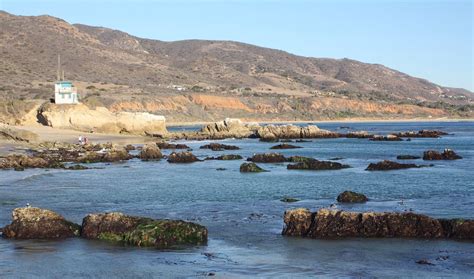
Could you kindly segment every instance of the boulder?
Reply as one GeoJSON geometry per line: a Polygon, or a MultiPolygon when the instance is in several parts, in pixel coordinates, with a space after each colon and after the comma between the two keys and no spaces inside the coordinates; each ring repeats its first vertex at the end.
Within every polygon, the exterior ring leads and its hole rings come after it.
{"type": "Polygon", "coordinates": [[[195,155],[188,151],[184,152],[172,152],[168,157],[168,162],[171,163],[190,163],[198,161],[200,161],[195,155]]]}
{"type": "Polygon", "coordinates": [[[286,162],[287,160],[282,154],[276,153],[264,153],[262,154],[255,154],[250,158],[248,160],[253,162],[262,163],[279,163],[286,162]]]}
{"type": "Polygon", "coordinates": [[[338,195],[337,200],[338,202],[343,203],[363,203],[369,200],[368,199],[364,194],[363,194],[350,191],[345,191],[338,195]]]}
{"type": "Polygon", "coordinates": [[[199,148],[202,149],[209,149],[213,151],[233,150],[236,150],[241,149],[237,146],[229,145],[217,143],[209,143],[211,144],[204,145],[199,148]]]}
{"type": "Polygon", "coordinates": [[[145,145],[144,145],[138,156],[141,159],[145,161],[154,160],[160,160],[163,156],[160,150],[157,146],[156,144],[147,144],[145,145]]]}
{"type": "Polygon", "coordinates": [[[269,149],[295,149],[302,148],[301,146],[297,146],[289,144],[281,144],[273,146],[269,149]]]}
{"type": "Polygon", "coordinates": [[[265,172],[267,171],[261,168],[257,165],[254,163],[243,163],[240,167],[240,172],[265,172]]]}
{"type": "Polygon", "coordinates": [[[342,164],[337,162],[325,161],[321,161],[314,159],[310,160],[304,161],[303,162],[299,162],[295,164],[291,164],[287,165],[287,169],[290,170],[337,170],[345,168],[349,168],[350,166],[342,164]]]}
{"type": "Polygon", "coordinates": [[[417,214],[410,212],[366,212],[364,213],[325,209],[321,209],[314,213],[304,208],[287,210],[284,215],[284,220],[285,226],[282,232],[283,235],[292,236],[301,236],[313,238],[332,238],[361,237],[368,238],[373,237],[422,238],[426,239],[437,238],[444,238],[465,239],[470,240],[474,239],[474,221],[454,219],[450,220],[436,219],[421,214],[417,214]]]}
{"type": "Polygon", "coordinates": [[[453,150],[449,149],[445,149],[442,153],[432,150],[425,151],[423,155],[423,160],[453,160],[462,159],[462,157],[455,153],[453,150]]]}
{"type": "Polygon", "coordinates": [[[366,169],[368,171],[378,171],[395,170],[402,169],[414,168],[418,168],[423,167],[415,164],[404,164],[391,161],[387,160],[386,160],[376,163],[370,163],[366,169]]]}
{"type": "Polygon", "coordinates": [[[66,238],[78,236],[80,232],[80,226],[69,221],[60,215],[52,211],[34,207],[15,208],[12,214],[13,220],[11,224],[3,228],[3,236],[7,238],[22,239],[47,239],[66,238]]]}
{"type": "Polygon", "coordinates": [[[224,155],[223,155],[216,157],[208,157],[204,160],[240,160],[244,158],[240,155],[228,154],[224,155]]]}
{"type": "Polygon", "coordinates": [[[418,159],[422,158],[420,156],[406,155],[398,155],[397,158],[399,160],[407,160],[414,159],[418,159]]]}
{"type": "Polygon", "coordinates": [[[185,144],[173,144],[165,142],[159,142],[155,144],[161,149],[190,149],[190,147],[185,144]]]}
{"type": "Polygon", "coordinates": [[[162,249],[175,247],[183,245],[201,245],[207,243],[208,231],[204,226],[197,224],[180,220],[156,220],[142,217],[130,216],[117,212],[110,213],[88,214],[83,220],[81,236],[85,238],[105,240],[136,246],[140,246],[153,247],[162,249]]]}

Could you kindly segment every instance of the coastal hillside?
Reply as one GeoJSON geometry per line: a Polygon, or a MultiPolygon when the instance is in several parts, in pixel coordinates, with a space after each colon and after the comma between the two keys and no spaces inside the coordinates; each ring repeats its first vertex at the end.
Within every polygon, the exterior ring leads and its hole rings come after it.
{"type": "Polygon", "coordinates": [[[473,116],[473,93],[467,90],[444,87],[377,64],[369,64],[349,59],[335,59],[302,57],[278,50],[265,48],[232,41],[214,41],[192,40],[169,42],[141,38],[116,30],[79,24],[72,24],[50,16],[17,16],[0,11],[0,51],[2,55],[0,62],[0,121],[6,122],[31,111],[31,103],[48,102],[53,95],[53,83],[56,79],[57,57],[60,53],[66,79],[73,81],[81,95],[83,103],[92,108],[103,106],[114,112],[128,111],[135,112],[140,111],[163,115],[170,121],[211,121],[229,117],[237,117],[249,120],[319,120],[357,118],[399,119],[404,118],[456,118],[473,116]]]}

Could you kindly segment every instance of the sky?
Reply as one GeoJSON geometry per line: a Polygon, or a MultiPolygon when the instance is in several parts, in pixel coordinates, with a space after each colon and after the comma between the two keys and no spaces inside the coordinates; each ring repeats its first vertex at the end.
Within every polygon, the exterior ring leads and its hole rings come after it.
{"type": "Polygon", "coordinates": [[[312,0],[226,0],[134,0],[117,1],[107,0],[0,0],[0,9],[16,15],[49,15],[61,18],[71,23],[79,23],[116,29],[141,37],[166,41],[190,39],[233,40],[278,49],[305,56],[333,58],[350,58],[364,62],[381,64],[417,77],[425,78],[440,85],[474,90],[473,27],[474,0],[312,0]]]}

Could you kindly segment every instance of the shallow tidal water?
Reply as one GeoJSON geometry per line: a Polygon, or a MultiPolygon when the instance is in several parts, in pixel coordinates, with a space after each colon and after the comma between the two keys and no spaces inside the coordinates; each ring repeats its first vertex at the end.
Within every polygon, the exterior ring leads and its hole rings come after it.
{"type": "MultiPolygon", "coordinates": [[[[365,139],[318,139],[303,143],[294,143],[305,148],[278,151],[288,156],[295,155],[308,156],[323,160],[338,157],[352,168],[333,171],[306,171],[286,170],[286,164],[258,164],[271,172],[244,175],[238,171],[242,161],[207,161],[181,165],[167,163],[165,159],[158,162],[142,162],[138,160],[114,164],[94,164],[100,168],[81,171],[52,170],[0,171],[0,228],[10,223],[12,209],[29,203],[33,206],[52,209],[78,224],[87,213],[110,211],[120,211],[127,214],[159,218],[181,219],[200,223],[209,229],[208,245],[177,250],[160,251],[146,248],[125,247],[97,241],[70,239],[59,241],[27,241],[0,239],[0,278],[66,277],[135,278],[205,277],[211,273],[220,278],[265,277],[301,278],[316,277],[427,277],[474,278],[474,243],[457,241],[400,239],[365,239],[319,240],[285,237],[281,235],[283,211],[290,208],[307,207],[313,210],[333,204],[337,195],[346,189],[366,194],[371,201],[357,205],[337,205],[342,209],[358,211],[400,211],[411,210],[434,217],[450,218],[455,217],[474,218],[474,122],[412,122],[407,123],[343,123],[317,124],[322,128],[343,132],[340,126],[381,134],[390,132],[426,129],[439,129],[452,134],[438,139],[420,138],[399,142],[372,142],[365,139]],[[404,160],[420,164],[434,163],[434,167],[383,172],[369,172],[364,170],[369,163],[386,159],[395,160],[397,155],[406,154],[422,156],[423,150],[453,148],[464,159],[453,161],[404,160]],[[301,199],[295,203],[284,203],[279,200],[285,196],[301,199]],[[425,258],[435,265],[420,265],[415,262],[425,258]]],[[[198,149],[209,141],[185,141],[199,158],[224,154],[240,154],[247,158],[255,153],[269,152],[274,143],[263,143],[254,139],[217,141],[239,146],[241,150],[216,152],[198,149]]]]}

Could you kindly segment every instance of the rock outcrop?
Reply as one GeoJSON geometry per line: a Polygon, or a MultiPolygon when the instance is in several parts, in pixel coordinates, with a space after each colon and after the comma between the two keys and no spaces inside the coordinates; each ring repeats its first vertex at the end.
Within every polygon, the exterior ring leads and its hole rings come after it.
{"type": "Polygon", "coordinates": [[[155,144],[161,149],[190,149],[190,147],[185,144],[175,144],[164,142],[159,142],[155,144]]]}
{"type": "Polygon", "coordinates": [[[156,144],[145,144],[140,152],[138,156],[139,158],[145,161],[154,160],[160,160],[163,156],[160,150],[156,144]]]}
{"type": "Polygon", "coordinates": [[[375,141],[402,141],[402,139],[396,135],[390,134],[385,136],[381,135],[374,135],[368,140],[375,141]]]}
{"type": "Polygon", "coordinates": [[[263,169],[254,163],[242,163],[240,167],[240,172],[251,172],[256,173],[261,172],[265,172],[267,171],[263,169]]]}
{"type": "Polygon", "coordinates": [[[69,221],[60,215],[52,211],[34,207],[25,207],[23,208],[18,208],[14,209],[12,214],[13,220],[11,224],[3,228],[3,236],[7,238],[22,239],[47,239],[66,238],[78,236],[80,232],[80,226],[69,221]]]}
{"type": "Polygon", "coordinates": [[[453,150],[449,149],[445,149],[442,153],[432,150],[425,151],[423,155],[423,160],[453,160],[462,159],[462,157],[455,153],[453,150]]]}
{"type": "Polygon", "coordinates": [[[255,154],[250,158],[248,160],[253,162],[260,163],[279,163],[286,162],[287,160],[282,154],[276,153],[263,153],[261,154],[255,154]]]}
{"type": "Polygon", "coordinates": [[[223,121],[218,122],[202,126],[201,133],[207,136],[212,139],[237,138],[247,138],[254,134],[255,127],[250,125],[246,125],[242,123],[239,119],[234,119],[228,118],[223,121]]]}
{"type": "Polygon", "coordinates": [[[406,238],[445,238],[466,239],[470,240],[474,239],[474,220],[460,220],[455,219],[451,220],[435,219],[424,215],[407,212],[403,213],[393,212],[368,212],[364,213],[340,211],[340,210],[321,209],[312,214],[308,209],[300,208],[299,209],[287,210],[284,215],[285,226],[282,232],[283,235],[292,236],[301,236],[313,238],[335,238],[356,237],[371,238],[375,237],[406,238]]]}
{"type": "Polygon", "coordinates": [[[180,220],[156,220],[148,218],[138,217],[125,215],[117,212],[110,213],[90,214],[83,219],[81,236],[85,238],[105,240],[136,246],[142,246],[160,248],[169,248],[184,245],[201,245],[207,243],[208,232],[205,227],[197,224],[180,220]]]}
{"type": "Polygon", "coordinates": [[[424,167],[419,165],[413,164],[404,164],[391,161],[387,160],[386,160],[376,163],[370,163],[366,169],[368,171],[379,171],[396,170],[400,169],[417,168],[424,167]]]}
{"type": "Polygon", "coordinates": [[[15,128],[7,125],[0,124],[0,140],[4,139],[5,140],[9,140],[19,142],[30,142],[37,141],[39,137],[38,135],[32,132],[26,130],[20,129],[15,128]]]}
{"type": "Polygon", "coordinates": [[[225,155],[223,155],[216,157],[208,157],[204,159],[206,160],[240,160],[244,158],[240,155],[228,154],[225,155]]]}
{"type": "Polygon", "coordinates": [[[345,191],[338,195],[337,200],[338,202],[343,203],[363,203],[368,201],[368,198],[363,194],[350,191],[345,191]]]}
{"type": "Polygon", "coordinates": [[[63,105],[47,104],[40,109],[38,116],[42,123],[51,127],[60,128],[73,129],[83,131],[90,131],[106,133],[125,133],[141,135],[154,134],[163,134],[167,132],[165,122],[165,117],[143,112],[112,112],[104,107],[98,107],[91,109],[82,104],[72,105],[63,105]]]}
{"type": "Polygon", "coordinates": [[[99,151],[87,151],[81,156],[77,158],[76,162],[83,163],[87,163],[110,162],[116,162],[129,160],[133,158],[124,147],[116,146],[109,150],[99,151]]]}
{"type": "Polygon", "coordinates": [[[337,162],[325,161],[321,161],[314,159],[310,159],[312,160],[305,160],[301,162],[299,162],[295,164],[291,164],[287,165],[287,169],[290,170],[337,170],[351,167],[337,162]]]}
{"type": "Polygon", "coordinates": [[[421,130],[417,132],[414,131],[400,132],[396,134],[399,137],[418,138],[437,138],[443,135],[449,135],[446,132],[437,130],[421,130]]]}
{"type": "Polygon", "coordinates": [[[310,125],[303,127],[292,125],[267,125],[259,128],[256,132],[256,136],[265,141],[276,141],[279,139],[287,139],[310,138],[335,138],[340,136],[339,134],[326,130],[320,129],[314,125],[310,125]]]}
{"type": "Polygon", "coordinates": [[[168,157],[168,162],[171,163],[191,163],[193,162],[200,161],[194,154],[188,151],[184,152],[175,152],[171,153],[168,157]]]}
{"type": "Polygon", "coordinates": [[[239,150],[240,148],[238,146],[222,144],[218,143],[209,143],[211,144],[207,144],[200,147],[200,149],[209,149],[213,151],[233,150],[239,150]]]}

